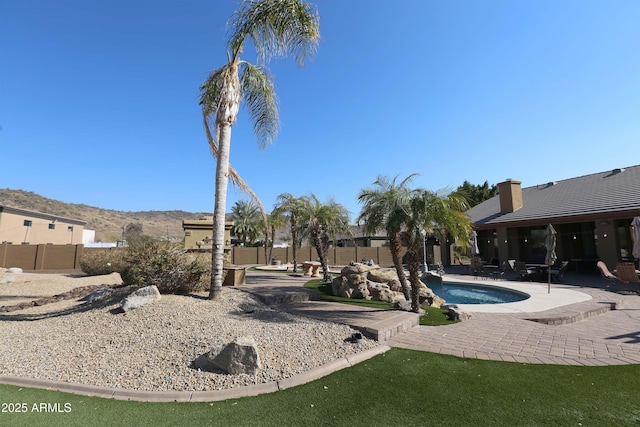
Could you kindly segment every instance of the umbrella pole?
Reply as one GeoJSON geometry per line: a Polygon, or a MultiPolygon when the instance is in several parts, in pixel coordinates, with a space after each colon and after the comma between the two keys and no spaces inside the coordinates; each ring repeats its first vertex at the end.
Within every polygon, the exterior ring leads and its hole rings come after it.
{"type": "Polygon", "coordinates": [[[551,266],[549,266],[548,269],[548,293],[550,293],[550,289],[551,275],[551,266]]]}

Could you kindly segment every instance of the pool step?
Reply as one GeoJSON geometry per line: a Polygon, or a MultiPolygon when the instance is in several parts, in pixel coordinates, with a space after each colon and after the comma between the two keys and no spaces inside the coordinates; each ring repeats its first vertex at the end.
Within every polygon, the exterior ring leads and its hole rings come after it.
{"type": "Polygon", "coordinates": [[[622,300],[618,301],[610,301],[606,302],[600,301],[588,301],[567,307],[561,307],[541,313],[539,317],[530,315],[525,319],[532,321],[552,326],[556,326],[574,323],[586,319],[600,315],[619,308],[622,303],[622,300]]]}

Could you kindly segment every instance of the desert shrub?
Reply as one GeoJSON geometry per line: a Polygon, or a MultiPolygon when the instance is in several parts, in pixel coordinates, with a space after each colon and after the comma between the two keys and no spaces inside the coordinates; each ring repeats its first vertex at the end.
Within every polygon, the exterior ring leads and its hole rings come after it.
{"type": "Polygon", "coordinates": [[[128,266],[128,265],[124,258],[126,250],[122,248],[118,248],[114,249],[101,249],[85,250],[81,259],[80,260],[80,265],[83,272],[90,276],[110,274],[114,272],[122,273],[128,266]]]}
{"type": "Polygon", "coordinates": [[[197,291],[205,290],[208,285],[207,280],[209,272],[205,263],[187,253],[182,246],[168,242],[146,241],[144,240],[128,246],[125,257],[128,267],[121,273],[124,283],[138,287],[155,285],[162,294],[182,294],[197,291]]]}

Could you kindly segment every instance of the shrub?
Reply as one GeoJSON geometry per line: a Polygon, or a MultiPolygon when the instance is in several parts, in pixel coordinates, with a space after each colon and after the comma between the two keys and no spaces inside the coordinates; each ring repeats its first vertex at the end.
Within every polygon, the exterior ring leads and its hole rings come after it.
{"type": "Polygon", "coordinates": [[[181,294],[208,289],[207,279],[209,272],[206,263],[190,255],[179,245],[168,242],[143,241],[128,246],[125,257],[128,267],[121,273],[124,283],[138,287],[155,285],[162,294],[181,294]]]}
{"type": "Polygon", "coordinates": [[[117,272],[121,274],[128,266],[124,258],[126,250],[121,248],[108,249],[99,249],[85,250],[80,261],[80,265],[83,272],[90,276],[111,274],[112,273],[117,272]]]}

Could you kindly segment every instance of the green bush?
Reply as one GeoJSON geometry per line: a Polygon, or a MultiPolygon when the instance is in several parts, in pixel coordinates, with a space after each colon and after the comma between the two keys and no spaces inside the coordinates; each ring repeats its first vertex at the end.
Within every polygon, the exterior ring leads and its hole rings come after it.
{"type": "Polygon", "coordinates": [[[85,250],[80,261],[80,265],[83,272],[90,276],[111,274],[115,272],[122,273],[128,266],[128,264],[124,258],[126,250],[122,248],[111,248],[109,249],[97,249],[85,250]]]}
{"type": "Polygon", "coordinates": [[[121,274],[124,283],[138,287],[155,285],[162,294],[181,294],[206,290],[209,285],[208,280],[210,269],[206,263],[192,256],[185,251],[182,246],[168,242],[141,241],[127,247],[125,258],[128,266],[121,274]]]}

